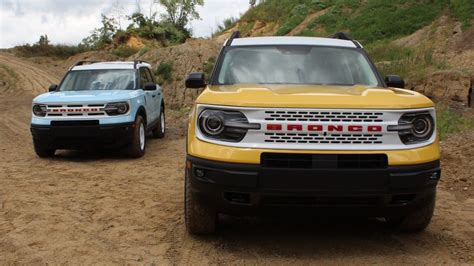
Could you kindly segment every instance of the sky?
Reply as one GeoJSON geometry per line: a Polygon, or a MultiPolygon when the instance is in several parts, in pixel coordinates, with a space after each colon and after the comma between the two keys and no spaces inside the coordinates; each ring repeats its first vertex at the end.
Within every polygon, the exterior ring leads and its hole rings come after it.
{"type": "MultiPolygon", "coordinates": [[[[117,17],[122,17],[130,14],[137,10],[138,2],[143,13],[149,14],[150,10],[160,12],[164,11],[158,4],[151,5],[155,0],[0,0],[0,48],[7,48],[28,43],[36,43],[39,39],[40,35],[47,34],[50,41],[54,44],[77,44],[84,38],[89,35],[91,31],[100,26],[101,14],[117,17]]],[[[250,0],[204,0],[205,6],[197,8],[202,19],[192,21],[190,25],[195,37],[208,37],[217,28],[217,24],[230,17],[238,17],[248,9],[250,0]]],[[[127,25],[126,20],[121,18],[120,23],[124,29],[127,25]]]]}

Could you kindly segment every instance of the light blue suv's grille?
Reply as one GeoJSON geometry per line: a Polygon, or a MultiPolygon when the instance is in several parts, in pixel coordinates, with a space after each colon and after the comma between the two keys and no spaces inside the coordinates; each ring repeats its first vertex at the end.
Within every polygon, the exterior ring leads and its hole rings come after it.
{"type": "Polygon", "coordinates": [[[105,111],[105,104],[88,104],[84,105],[80,104],[65,104],[63,105],[47,105],[47,111],[46,116],[49,117],[90,117],[107,116],[107,113],[105,111]]]}

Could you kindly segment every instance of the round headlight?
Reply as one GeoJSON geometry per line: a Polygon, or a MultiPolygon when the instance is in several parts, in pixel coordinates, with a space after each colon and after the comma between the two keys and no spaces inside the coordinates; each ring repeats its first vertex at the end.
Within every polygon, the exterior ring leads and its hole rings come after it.
{"type": "Polygon", "coordinates": [[[117,115],[121,115],[126,114],[129,110],[129,104],[126,102],[118,102],[116,103],[108,103],[104,109],[107,114],[112,116],[117,115]]]}
{"type": "Polygon", "coordinates": [[[117,104],[117,112],[120,114],[124,114],[128,112],[128,104],[126,103],[121,103],[117,104]]]}
{"type": "Polygon", "coordinates": [[[207,110],[202,113],[200,121],[201,125],[201,129],[203,129],[205,133],[210,134],[208,135],[216,136],[220,134],[224,131],[225,127],[224,126],[224,119],[220,113],[218,112],[213,111],[209,110],[208,112],[207,110]]]}
{"type": "Polygon", "coordinates": [[[418,113],[406,113],[401,117],[397,126],[389,126],[388,129],[390,131],[398,131],[401,141],[405,144],[414,144],[426,141],[430,139],[433,135],[435,131],[435,121],[434,116],[427,112],[422,112],[418,113]]]}
{"type": "Polygon", "coordinates": [[[413,135],[419,138],[423,138],[427,136],[427,135],[431,133],[432,124],[429,118],[425,116],[426,117],[419,117],[415,118],[411,125],[413,125],[412,130],[413,135]]]}
{"type": "Polygon", "coordinates": [[[34,114],[34,115],[38,116],[42,116],[42,117],[46,116],[47,110],[46,106],[44,105],[39,104],[35,104],[35,106],[34,104],[32,110],[34,114]]]}

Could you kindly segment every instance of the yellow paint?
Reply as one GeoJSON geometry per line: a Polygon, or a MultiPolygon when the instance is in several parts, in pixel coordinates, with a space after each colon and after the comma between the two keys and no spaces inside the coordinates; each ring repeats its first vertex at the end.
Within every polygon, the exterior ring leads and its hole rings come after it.
{"type": "Polygon", "coordinates": [[[400,109],[434,107],[433,102],[424,96],[416,92],[408,90],[389,88],[391,89],[360,86],[337,86],[279,85],[241,85],[209,86],[198,98],[195,102],[203,104],[222,105],[244,107],[270,107],[303,108],[326,108],[333,109],[337,108],[370,109],[400,109]]]}
{"type": "MultiPolygon", "coordinates": [[[[325,86],[258,86],[254,85],[240,86],[229,85],[231,86],[210,86],[200,95],[196,102],[200,104],[247,107],[311,108],[348,109],[411,109],[433,107],[433,102],[421,94],[412,91],[399,89],[369,88],[362,86],[347,87],[325,86]]],[[[373,151],[346,151],[292,150],[280,150],[240,148],[218,145],[202,141],[196,138],[195,125],[195,108],[189,120],[187,149],[189,155],[205,159],[224,162],[238,163],[259,164],[261,153],[266,152],[336,154],[348,154],[359,153],[366,154],[383,153],[388,155],[389,165],[411,165],[429,162],[440,159],[439,141],[437,140],[432,144],[421,148],[401,150],[373,151]]]]}

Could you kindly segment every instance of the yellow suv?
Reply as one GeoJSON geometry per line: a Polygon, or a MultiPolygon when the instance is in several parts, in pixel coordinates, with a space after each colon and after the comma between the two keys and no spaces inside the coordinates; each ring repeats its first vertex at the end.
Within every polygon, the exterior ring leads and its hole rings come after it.
{"type": "Polygon", "coordinates": [[[272,214],[351,215],[384,218],[388,224],[401,231],[416,232],[424,230],[430,222],[435,207],[436,187],[440,177],[440,151],[436,127],[436,116],[433,102],[419,93],[403,89],[405,83],[400,77],[392,75],[382,78],[360,43],[341,33],[328,38],[278,37],[240,38],[237,32],[223,45],[208,85],[203,73],[191,73],[186,80],[186,88],[206,88],[197,99],[189,119],[185,184],[185,217],[188,231],[193,234],[214,233],[218,215],[251,216],[272,214]]]}

